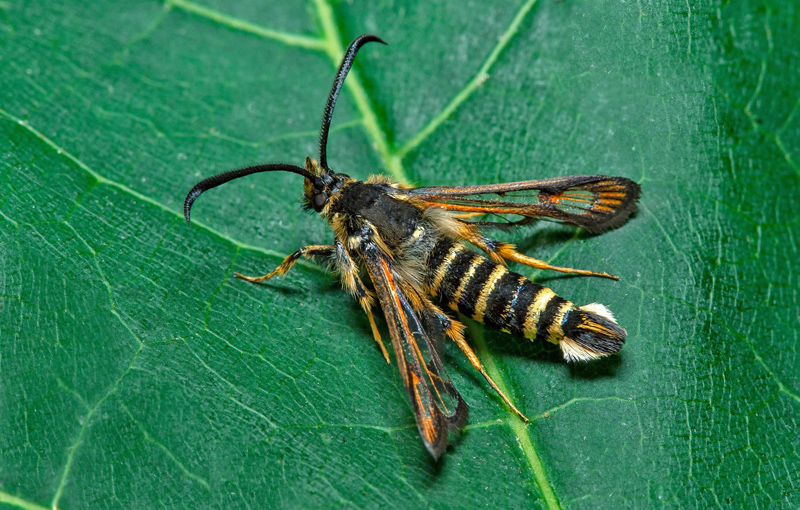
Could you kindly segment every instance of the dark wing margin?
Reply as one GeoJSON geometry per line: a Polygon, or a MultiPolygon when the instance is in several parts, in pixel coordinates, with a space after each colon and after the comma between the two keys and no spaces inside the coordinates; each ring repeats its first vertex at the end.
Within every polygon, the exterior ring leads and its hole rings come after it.
{"type": "Polygon", "coordinates": [[[599,233],[622,225],[638,209],[636,204],[642,191],[637,183],[627,178],[599,175],[588,175],[475,186],[424,187],[408,189],[400,192],[424,201],[428,206],[466,213],[510,214],[539,219],[551,219],[579,226],[593,233],[599,233]],[[474,197],[487,194],[500,195],[496,199],[474,197]]]}
{"type": "Polygon", "coordinates": [[[452,384],[442,364],[439,353],[442,345],[442,328],[426,317],[425,326],[412,308],[408,297],[403,293],[390,262],[377,245],[367,244],[361,254],[379,299],[390,333],[392,344],[404,385],[411,401],[420,435],[426,447],[433,457],[438,459],[445,450],[449,442],[448,431],[463,427],[468,417],[467,405],[452,384]]]}

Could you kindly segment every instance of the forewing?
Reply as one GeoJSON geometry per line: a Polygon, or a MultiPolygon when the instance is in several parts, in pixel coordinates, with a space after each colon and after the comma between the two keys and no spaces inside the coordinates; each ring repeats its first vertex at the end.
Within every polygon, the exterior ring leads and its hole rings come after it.
{"type": "Polygon", "coordinates": [[[586,228],[589,232],[597,233],[622,225],[637,209],[636,203],[640,195],[640,186],[628,178],[593,175],[589,176],[571,176],[558,178],[476,186],[425,187],[403,190],[403,193],[423,201],[426,205],[464,213],[478,213],[504,215],[516,215],[532,218],[552,219],[586,228]],[[481,197],[490,194],[499,195],[496,199],[481,197]]]}
{"type": "Polygon", "coordinates": [[[377,294],[389,328],[392,344],[404,385],[412,403],[419,432],[428,451],[436,458],[443,453],[448,443],[448,430],[464,426],[468,413],[466,404],[453,386],[441,362],[439,352],[442,343],[441,330],[431,323],[426,328],[413,310],[409,300],[398,281],[399,277],[392,269],[391,263],[376,245],[368,245],[362,252],[362,257],[377,294]]]}

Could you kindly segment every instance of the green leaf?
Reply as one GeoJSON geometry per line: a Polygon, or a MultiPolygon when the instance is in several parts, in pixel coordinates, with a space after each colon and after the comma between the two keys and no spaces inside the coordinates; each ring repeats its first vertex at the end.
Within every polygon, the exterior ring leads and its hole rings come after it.
{"type": "Polygon", "coordinates": [[[800,506],[800,392],[799,115],[800,16],[793,2],[598,2],[591,1],[307,2],[31,2],[8,0],[0,7],[0,505],[24,508],[152,508],[156,507],[289,508],[347,507],[742,508],[800,506]],[[263,275],[298,247],[332,240],[324,221],[300,211],[301,181],[289,173],[240,180],[201,197],[190,229],[181,218],[181,200],[198,179],[236,166],[273,161],[301,162],[316,152],[318,121],[343,46],[364,31],[380,34],[391,46],[366,45],[337,108],[328,154],[334,168],[361,179],[378,172],[426,185],[476,184],[583,173],[631,176],[644,188],[640,211],[624,228],[593,237],[551,224],[507,235],[530,255],[564,265],[616,273],[620,282],[527,272],[575,303],[603,302],[630,334],[621,356],[591,365],[566,365],[552,349],[471,325],[472,342],[490,370],[532,422],[527,427],[513,416],[451,344],[446,347],[450,374],[472,409],[469,427],[438,465],[423,448],[396,367],[386,365],[372,340],[367,320],[332,276],[313,264],[301,264],[283,279],[256,286],[232,279],[232,271],[263,275]]]}

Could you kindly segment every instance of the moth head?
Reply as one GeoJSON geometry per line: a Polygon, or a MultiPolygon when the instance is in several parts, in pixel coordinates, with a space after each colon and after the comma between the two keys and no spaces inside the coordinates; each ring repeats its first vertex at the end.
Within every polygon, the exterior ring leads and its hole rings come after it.
{"type": "Polygon", "coordinates": [[[356,38],[347,49],[338,69],[324,109],[319,139],[319,162],[306,157],[306,171],[315,177],[306,179],[304,183],[305,201],[306,207],[321,213],[332,197],[336,195],[350,178],[346,175],[333,172],[328,165],[327,158],[327,144],[333,112],[344,81],[352,66],[356,55],[361,47],[370,42],[386,43],[377,36],[370,34],[365,34],[356,38]]]}
{"type": "Polygon", "coordinates": [[[344,174],[337,174],[328,168],[324,168],[314,159],[306,157],[306,171],[313,177],[307,177],[304,181],[304,199],[305,207],[313,210],[317,212],[321,212],[329,202],[331,198],[339,193],[344,185],[351,178],[344,174]]]}

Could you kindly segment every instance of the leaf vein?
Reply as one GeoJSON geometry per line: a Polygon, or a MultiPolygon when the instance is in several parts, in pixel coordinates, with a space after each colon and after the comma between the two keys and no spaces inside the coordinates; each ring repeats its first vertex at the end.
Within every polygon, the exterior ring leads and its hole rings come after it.
{"type": "MultiPolygon", "coordinates": [[[[125,185],[107,178],[96,172],[68,151],[58,145],[52,140],[25,121],[12,115],[0,107],[0,115],[21,126],[41,141],[56,151],[59,155],[64,156],[93,178],[100,184],[106,185],[130,195],[139,200],[184,220],[182,214],[153,199],[142,194],[125,185]]],[[[199,221],[193,221],[192,224],[222,239],[239,248],[259,253],[282,261],[288,254],[275,251],[244,243],[221,232],[199,221]]],[[[323,268],[313,263],[300,259],[295,265],[320,273],[328,273],[323,268]]]]}
{"type": "Polygon", "coordinates": [[[17,496],[4,491],[0,490],[0,503],[2,503],[14,506],[21,508],[25,510],[51,510],[46,507],[26,500],[17,496]]]}
{"type": "Polygon", "coordinates": [[[198,16],[208,19],[227,27],[277,41],[287,45],[314,50],[323,50],[326,43],[318,38],[295,34],[267,28],[222,13],[213,9],[195,3],[189,0],[167,0],[167,4],[173,7],[198,16]]]}
{"type": "Polygon", "coordinates": [[[488,73],[497,61],[500,55],[518,31],[527,14],[532,10],[538,0],[527,0],[520,8],[507,29],[500,37],[498,43],[492,50],[486,60],[475,75],[459,93],[452,99],[450,103],[421,130],[407,142],[395,153],[396,157],[401,158],[418,146],[426,139],[465,101],[471,96],[473,92],[485,82],[489,77],[488,73]]]}
{"type": "Polygon", "coordinates": [[[120,401],[120,406],[139,429],[146,441],[152,443],[164,453],[183,473],[187,477],[201,484],[207,491],[211,490],[208,482],[203,478],[187,469],[183,464],[166,446],[154,438],[147,430],[134,416],[125,404],[120,401]]]}

